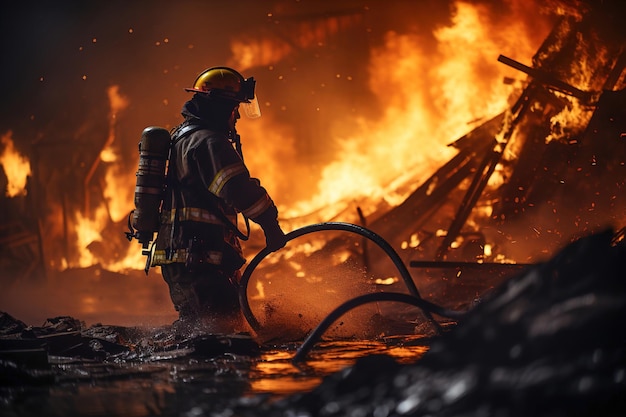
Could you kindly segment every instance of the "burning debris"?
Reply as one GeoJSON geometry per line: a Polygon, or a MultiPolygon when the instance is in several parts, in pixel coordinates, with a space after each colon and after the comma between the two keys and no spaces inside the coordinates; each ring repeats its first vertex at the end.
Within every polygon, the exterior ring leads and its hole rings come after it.
{"type": "MultiPolygon", "coordinates": [[[[485,290],[496,286],[519,267],[540,261],[566,243],[607,227],[621,229],[626,222],[625,180],[626,176],[626,147],[623,111],[626,88],[625,34],[618,30],[608,7],[589,10],[585,15],[562,16],[534,56],[532,68],[500,54],[499,61],[520,71],[519,82],[511,107],[452,143],[458,153],[437,170],[401,203],[394,207],[379,210],[364,218],[358,205],[352,218],[384,237],[400,254],[405,262],[416,268],[415,277],[420,289],[429,299],[452,308],[466,308],[473,298],[480,299],[485,290]]],[[[334,265],[358,265],[356,273],[378,283],[393,267],[364,242],[340,236],[326,241],[323,248],[352,248],[353,252],[334,265]]],[[[397,276],[387,284],[368,291],[393,291],[403,287],[397,276]]],[[[288,306],[288,311],[302,311],[302,304],[288,306]]],[[[302,280],[302,274],[288,281],[302,280]]],[[[262,283],[276,280],[259,278],[262,283]]],[[[332,288],[332,280],[324,284],[332,288]]],[[[286,275],[296,272],[281,271],[286,275]]]]}
{"type": "Polygon", "coordinates": [[[510,109],[451,144],[460,152],[419,187],[409,198],[370,225],[383,236],[391,236],[392,242],[405,248],[406,236],[398,231],[402,225],[418,235],[417,257],[424,259],[475,261],[538,261],[543,254],[550,253],[566,238],[585,234],[606,226],[623,227],[625,220],[623,193],[625,170],[623,133],[626,127],[618,114],[622,112],[618,103],[626,97],[626,81],[623,36],[609,29],[596,30],[606,16],[599,11],[578,22],[575,17],[564,17],[555,27],[533,59],[535,67],[531,68],[501,55],[499,60],[530,76],[510,109]],[[482,247],[490,245],[490,254],[483,250],[475,256],[468,256],[460,250],[454,255],[450,250],[471,245],[472,240],[463,238],[473,234],[477,235],[482,247]],[[522,241],[540,242],[533,251],[522,241]],[[455,215],[441,209],[457,205],[455,215]],[[611,109],[607,108],[609,103],[617,104],[611,109]],[[516,246],[517,242],[523,250],[523,255],[516,246]],[[437,226],[444,230],[437,235],[437,226]],[[426,240],[435,241],[424,246],[426,240]]]}

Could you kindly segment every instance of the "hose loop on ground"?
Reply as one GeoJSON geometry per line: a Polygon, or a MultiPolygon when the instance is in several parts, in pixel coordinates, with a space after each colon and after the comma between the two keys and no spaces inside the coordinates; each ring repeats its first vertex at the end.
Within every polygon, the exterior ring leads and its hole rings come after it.
{"type": "Polygon", "coordinates": [[[379,292],[362,295],[347,301],[335,309],[324,318],[320,323],[305,339],[303,343],[298,349],[292,361],[294,364],[302,361],[327,329],[340,317],[347,312],[352,309],[367,303],[385,301],[406,303],[420,308],[425,311],[429,311],[440,316],[457,319],[462,317],[464,313],[448,310],[422,299],[405,293],[385,292],[379,292]]]}
{"type": "MultiPolygon", "coordinates": [[[[286,234],[287,242],[304,235],[321,231],[336,230],[344,231],[358,234],[370,240],[380,247],[389,257],[398,270],[411,296],[419,302],[425,316],[439,333],[441,330],[440,324],[431,316],[431,311],[438,314],[436,310],[440,312],[444,312],[443,308],[434,305],[423,300],[406,266],[398,254],[388,242],[380,236],[372,231],[364,227],[349,223],[337,222],[326,222],[309,225],[292,231],[286,234]]],[[[261,261],[271,253],[266,247],[251,260],[241,277],[239,292],[239,299],[242,311],[244,316],[252,328],[256,331],[260,330],[261,325],[252,312],[248,298],[248,283],[253,272],[261,261]]],[[[365,302],[369,302],[369,298],[365,298],[365,302]]]]}

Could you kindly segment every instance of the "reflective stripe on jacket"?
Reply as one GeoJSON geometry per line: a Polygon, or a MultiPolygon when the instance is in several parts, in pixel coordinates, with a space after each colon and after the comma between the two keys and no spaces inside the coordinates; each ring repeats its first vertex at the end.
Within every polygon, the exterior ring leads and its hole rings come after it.
{"type": "MultiPolygon", "coordinates": [[[[154,265],[162,265],[174,263],[186,263],[189,255],[187,248],[182,248],[169,252],[163,249],[159,249],[155,250],[152,256],[154,265]]],[[[223,257],[223,252],[215,251],[205,251],[204,263],[215,265],[221,265],[223,257]]]]}
{"type": "Polygon", "coordinates": [[[155,244],[155,249],[152,259],[152,265],[162,265],[172,263],[189,263],[190,259],[196,262],[224,266],[237,264],[239,260],[234,258],[243,258],[241,246],[232,228],[236,226],[238,211],[253,220],[270,209],[275,213],[276,209],[273,202],[258,180],[251,178],[248,170],[237,152],[225,134],[202,128],[177,139],[175,134],[169,162],[167,189],[163,201],[161,225],[155,244]],[[231,225],[226,224],[226,219],[230,221],[231,225]]]}
{"type": "MultiPolygon", "coordinates": [[[[217,215],[206,209],[194,207],[183,207],[179,209],[168,210],[161,212],[161,224],[173,224],[174,220],[179,221],[191,221],[223,225],[223,221],[217,215]]],[[[237,221],[236,215],[225,215],[233,224],[237,221]]]]}

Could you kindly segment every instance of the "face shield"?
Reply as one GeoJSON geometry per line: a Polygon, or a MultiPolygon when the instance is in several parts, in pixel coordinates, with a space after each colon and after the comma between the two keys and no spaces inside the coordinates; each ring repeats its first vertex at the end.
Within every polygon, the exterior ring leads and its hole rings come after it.
{"type": "Polygon", "coordinates": [[[240,106],[247,118],[253,119],[261,117],[261,113],[256,94],[255,93],[255,88],[256,82],[252,76],[242,82],[241,88],[241,92],[247,101],[242,102],[240,106]]]}
{"type": "Polygon", "coordinates": [[[247,118],[254,119],[261,117],[261,113],[260,109],[256,95],[254,95],[252,99],[249,100],[249,102],[243,102],[240,106],[243,110],[243,111],[247,118]]]}

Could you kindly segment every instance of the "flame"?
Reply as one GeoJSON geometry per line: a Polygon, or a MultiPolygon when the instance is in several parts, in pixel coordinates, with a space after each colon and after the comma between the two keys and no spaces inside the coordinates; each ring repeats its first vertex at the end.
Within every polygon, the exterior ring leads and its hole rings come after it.
{"type": "Polygon", "coordinates": [[[337,16],[319,19],[312,22],[284,22],[276,20],[272,13],[268,13],[268,18],[273,20],[275,24],[280,24],[280,28],[286,27],[288,35],[276,37],[275,32],[267,33],[262,38],[253,38],[247,37],[232,40],[230,45],[236,67],[242,71],[252,67],[269,66],[291,54],[296,49],[303,49],[323,44],[325,38],[361,20],[361,13],[353,13],[342,16],[337,16]]]}
{"type": "MultiPolygon", "coordinates": [[[[96,257],[88,248],[95,243],[103,242],[102,232],[114,222],[118,222],[126,217],[132,208],[133,196],[133,188],[128,186],[131,182],[119,159],[119,150],[115,141],[117,133],[117,118],[119,113],[126,109],[129,103],[128,99],[120,93],[118,85],[112,85],[107,90],[110,105],[109,114],[109,130],[106,142],[98,156],[98,160],[92,169],[92,174],[100,161],[105,163],[105,186],[103,191],[104,201],[88,214],[80,212],[75,212],[75,230],[77,238],[76,245],[79,253],[78,266],[87,267],[104,261],[101,257],[96,257]]],[[[121,272],[131,269],[138,269],[138,265],[142,265],[141,252],[136,251],[134,247],[129,247],[126,254],[120,258],[111,256],[104,266],[110,271],[121,272]]]]}
{"type": "Polygon", "coordinates": [[[292,49],[288,44],[274,41],[267,39],[261,39],[256,41],[246,42],[239,40],[233,40],[231,43],[231,48],[236,54],[234,58],[239,64],[237,67],[243,70],[254,66],[258,64],[266,65],[291,53],[292,49]]]}
{"type": "Polygon", "coordinates": [[[18,152],[15,148],[12,138],[12,132],[10,131],[3,135],[0,142],[4,148],[0,156],[0,164],[3,168],[8,181],[6,192],[6,196],[10,197],[23,196],[27,194],[26,186],[28,177],[32,174],[29,160],[18,152]]]}
{"type": "MultiPolygon", "coordinates": [[[[525,40],[523,24],[513,21],[507,21],[506,35],[494,40],[494,25],[482,17],[486,14],[483,7],[459,1],[451,24],[437,29],[433,34],[438,42],[436,54],[425,50],[419,35],[388,32],[384,46],[372,50],[369,66],[370,86],[385,110],[380,119],[372,120],[361,117],[357,118],[358,131],[346,136],[337,132],[334,136],[340,147],[334,160],[320,168],[320,177],[313,195],[282,209],[281,215],[287,218],[297,218],[315,212],[319,221],[334,217],[346,209],[354,201],[365,198],[371,201],[384,201],[393,206],[404,200],[412,190],[398,186],[403,182],[416,183],[416,179],[425,178],[455,152],[445,145],[466,133],[468,124],[494,116],[506,108],[511,91],[498,82],[508,74],[509,69],[493,64],[500,50],[513,48],[521,54],[531,54],[534,48],[525,40]]],[[[269,63],[270,51],[258,52],[264,59],[263,63],[269,63]]],[[[249,62],[236,53],[237,64],[245,65],[249,62]]],[[[262,43],[255,43],[255,50],[262,47],[262,43]]]]}
{"type": "MultiPolygon", "coordinates": [[[[356,128],[349,133],[335,131],[330,134],[339,146],[333,158],[322,165],[317,176],[308,173],[309,168],[299,166],[295,145],[297,138],[285,127],[276,128],[270,116],[240,124],[239,131],[254,152],[246,153],[246,161],[252,173],[259,172],[264,184],[270,191],[279,206],[281,217],[288,220],[291,228],[314,221],[324,221],[349,212],[354,204],[363,207],[365,216],[372,214],[381,202],[391,207],[403,202],[416,186],[456,152],[446,145],[467,132],[469,125],[491,117],[506,108],[512,87],[504,86],[499,82],[509,74],[510,69],[497,63],[496,58],[501,51],[513,49],[520,55],[532,55],[534,47],[522,23],[513,18],[495,22],[488,21],[485,6],[456,2],[452,19],[447,25],[438,27],[432,34],[437,43],[434,52],[423,44],[422,34],[387,32],[383,45],[370,49],[368,85],[383,113],[375,120],[347,112],[345,117],[353,117],[356,128]],[[311,177],[310,195],[288,203],[280,196],[285,190],[285,171],[298,178],[311,177]],[[281,161],[276,164],[267,164],[268,160],[281,161]]],[[[89,252],[90,244],[103,241],[102,232],[114,222],[122,221],[133,207],[134,177],[121,162],[116,141],[118,115],[129,106],[128,99],[121,94],[118,85],[107,89],[109,101],[109,135],[98,159],[106,165],[104,194],[105,200],[87,219],[85,214],[77,215],[76,231],[79,236],[80,266],[104,261],[89,252]]],[[[325,22],[285,24],[280,28],[293,30],[287,42],[271,33],[253,39],[244,36],[231,42],[233,66],[242,70],[257,66],[266,66],[270,69],[295,50],[323,44],[323,38],[362,21],[362,13],[326,18],[325,22]]],[[[118,255],[102,266],[113,271],[142,268],[145,260],[135,245],[129,245],[127,253],[118,255]]],[[[311,253],[323,246],[323,241],[313,240],[304,244],[286,248],[282,259],[291,259],[294,255],[311,253]]],[[[350,75],[337,73],[336,77],[351,80],[350,75]]],[[[420,243],[412,241],[406,244],[413,247],[420,243]]],[[[264,102],[267,108],[274,103],[264,102]]]]}
{"type": "Polygon", "coordinates": [[[116,130],[116,122],[118,113],[126,109],[129,103],[127,98],[120,94],[118,85],[112,85],[107,91],[110,105],[109,120],[109,133],[107,142],[100,154],[101,161],[110,162],[107,168],[104,195],[108,203],[108,210],[113,221],[118,221],[124,218],[132,208],[133,194],[133,188],[128,186],[128,178],[121,164],[115,163],[118,159],[117,150],[112,146],[115,142],[116,130]]]}
{"type": "Polygon", "coordinates": [[[588,109],[581,104],[579,100],[568,100],[569,105],[556,115],[551,118],[550,121],[551,126],[550,133],[545,139],[546,143],[553,141],[564,141],[565,143],[569,142],[571,136],[575,133],[571,129],[580,129],[588,124],[592,114],[588,109]]]}
{"type": "Polygon", "coordinates": [[[129,245],[126,253],[119,261],[115,261],[111,262],[106,265],[106,269],[115,272],[120,272],[122,273],[126,271],[141,269],[144,264],[145,266],[146,258],[141,252],[137,250],[137,247],[133,245],[129,245]]]}
{"type": "Polygon", "coordinates": [[[81,212],[76,212],[76,224],[77,246],[81,249],[79,252],[78,267],[87,267],[96,264],[96,259],[92,253],[86,248],[95,242],[101,242],[102,238],[100,232],[102,224],[106,224],[108,219],[108,214],[104,206],[100,206],[95,211],[93,218],[85,218],[81,212]]]}

